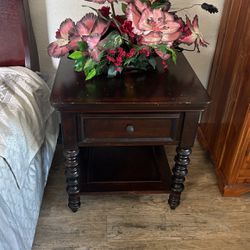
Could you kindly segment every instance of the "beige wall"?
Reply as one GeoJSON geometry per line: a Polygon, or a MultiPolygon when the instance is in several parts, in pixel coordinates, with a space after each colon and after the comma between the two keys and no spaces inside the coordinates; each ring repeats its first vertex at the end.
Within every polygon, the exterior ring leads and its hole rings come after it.
{"type": "MultiPolygon", "coordinates": [[[[47,54],[47,45],[54,40],[55,32],[59,26],[62,20],[68,17],[72,18],[75,21],[79,20],[89,9],[83,8],[80,6],[83,4],[91,4],[83,0],[29,0],[33,25],[38,47],[41,67],[41,71],[50,74],[55,74],[58,63],[58,59],[52,59],[47,54]]],[[[218,6],[221,13],[216,15],[211,15],[197,8],[184,12],[183,15],[188,14],[191,18],[197,13],[200,18],[200,27],[207,41],[209,41],[210,45],[207,49],[202,49],[200,54],[190,52],[185,54],[202,82],[206,87],[211,64],[215,47],[220,18],[224,0],[210,0],[210,2],[218,6]]],[[[173,6],[177,8],[199,2],[196,0],[173,0],[173,6]]]]}

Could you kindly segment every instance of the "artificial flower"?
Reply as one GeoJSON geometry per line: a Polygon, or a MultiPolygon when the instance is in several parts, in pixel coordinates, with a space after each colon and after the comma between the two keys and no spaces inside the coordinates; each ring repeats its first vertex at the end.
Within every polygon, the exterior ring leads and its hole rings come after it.
{"type": "Polygon", "coordinates": [[[145,54],[146,57],[149,57],[151,54],[151,52],[149,48],[147,47],[143,47],[143,48],[139,50],[139,54],[145,54]]]}
{"type": "Polygon", "coordinates": [[[204,46],[202,47],[207,47],[207,46],[209,43],[205,41],[202,34],[199,29],[198,20],[198,16],[196,15],[191,23],[190,19],[186,16],[186,25],[184,28],[186,35],[185,34],[181,37],[180,37],[178,41],[185,44],[190,45],[195,44],[195,49],[196,47],[199,52],[199,45],[204,46]]]}
{"type": "Polygon", "coordinates": [[[159,49],[155,49],[156,54],[162,59],[166,61],[167,60],[172,57],[169,55],[171,54],[165,53],[164,53],[160,50],[159,49]]]}
{"type": "Polygon", "coordinates": [[[83,40],[87,42],[90,48],[92,48],[96,46],[96,45],[99,41],[101,37],[107,30],[109,26],[109,22],[100,17],[97,16],[92,13],[87,13],[81,20],[77,22],[76,27],[78,33],[83,39],[83,40]]]}
{"type": "Polygon", "coordinates": [[[97,10],[101,13],[101,14],[103,17],[108,18],[110,14],[110,7],[106,6],[101,6],[103,7],[97,10]]]}
{"type": "Polygon", "coordinates": [[[128,20],[124,21],[120,28],[121,32],[128,35],[130,38],[134,38],[135,36],[134,32],[133,31],[132,22],[130,21],[126,21],[128,20]]]}
{"type": "Polygon", "coordinates": [[[111,7],[105,6],[98,9],[92,8],[98,14],[88,13],[82,19],[75,24],[71,19],[66,19],[61,25],[56,34],[56,41],[50,44],[48,48],[49,55],[55,57],[60,57],[69,53],[69,58],[75,60],[75,70],[78,72],[83,71],[87,80],[106,71],[109,77],[113,77],[127,68],[134,68],[144,70],[148,70],[150,67],[155,69],[157,64],[155,57],[161,58],[163,68],[167,70],[169,58],[176,62],[176,51],[182,51],[186,49],[179,46],[185,44],[189,45],[194,44],[194,48],[199,52],[199,45],[206,47],[208,44],[199,30],[198,21],[198,16],[196,15],[191,23],[190,19],[187,17],[185,22],[178,16],[178,12],[198,6],[210,13],[214,13],[218,11],[216,7],[207,3],[197,4],[183,8],[172,10],[172,5],[170,0],[88,0],[88,1],[101,4],[108,3],[111,7]],[[117,15],[114,4],[122,2],[122,9],[125,15],[117,15]]]}
{"type": "Polygon", "coordinates": [[[168,12],[164,11],[160,9],[152,9],[145,3],[143,3],[139,0],[135,0],[134,4],[130,3],[127,9],[127,19],[132,22],[133,32],[136,34],[141,36],[140,43],[146,45],[153,45],[165,43],[170,43],[174,41],[179,38],[181,34],[179,28],[180,30],[180,24],[174,20],[174,15],[168,12]]]}
{"type": "Polygon", "coordinates": [[[77,42],[79,39],[78,35],[76,31],[75,23],[70,19],[69,18],[67,19],[61,23],[60,27],[56,33],[56,38],[57,40],[51,43],[48,47],[48,54],[51,56],[55,57],[59,57],[63,56],[68,53],[71,49],[77,48],[77,42]]]}
{"type": "Polygon", "coordinates": [[[78,33],[82,40],[86,42],[88,46],[88,51],[90,55],[91,56],[92,56],[94,60],[98,61],[100,60],[99,55],[101,51],[97,46],[100,41],[101,37],[104,35],[108,28],[110,23],[102,18],[97,16],[92,13],[87,13],[81,20],[77,22],[76,27],[78,33]]]}

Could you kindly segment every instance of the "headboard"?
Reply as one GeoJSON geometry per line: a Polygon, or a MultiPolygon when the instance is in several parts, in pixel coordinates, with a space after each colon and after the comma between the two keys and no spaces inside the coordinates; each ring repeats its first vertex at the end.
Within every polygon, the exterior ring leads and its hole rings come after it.
{"type": "Polygon", "coordinates": [[[29,68],[35,71],[39,71],[39,65],[37,49],[33,31],[31,23],[30,13],[29,11],[28,0],[0,0],[0,66],[24,66],[29,68]]]}

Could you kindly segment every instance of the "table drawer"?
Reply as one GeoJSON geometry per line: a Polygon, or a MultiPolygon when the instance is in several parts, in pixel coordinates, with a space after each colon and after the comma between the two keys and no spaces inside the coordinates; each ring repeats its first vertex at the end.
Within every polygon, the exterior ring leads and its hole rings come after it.
{"type": "Polygon", "coordinates": [[[82,115],[80,121],[80,132],[82,140],[91,139],[117,139],[121,138],[125,139],[156,138],[160,138],[171,141],[178,139],[179,133],[180,114],[171,114],[157,115],[154,114],[150,115],[142,115],[118,116],[86,116],[82,115]]]}

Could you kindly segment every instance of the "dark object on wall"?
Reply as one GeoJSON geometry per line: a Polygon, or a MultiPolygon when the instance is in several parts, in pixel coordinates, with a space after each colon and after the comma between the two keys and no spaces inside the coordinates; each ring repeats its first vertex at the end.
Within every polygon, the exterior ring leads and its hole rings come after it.
{"type": "Polygon", "coordinates": [[[215,165],[220,189],[223,195],[228,196],[236,196],[250,191],[250,69],[250,59],[249,55],[250,47],[250,1],[240,0],[226,0],[215,55],[208,87],[208,91],[213,101],[203,116],[199,130],[199,139],[203,146],[207,148],[215,165]]]}
{"type": "Polygon", "coordinates": [[[0,0],[0,26],[1,24],[0,33],[0,66],[25,66],[35,71],[39,71],[39,65],[37,49],[30,18],[28,2],[27,0],[0,0]]]}
{"type": "Polygon", "coordinates": [[[217,13],[218,13],[218,11],[217,7],[214,6],[210,4],[204,3],[201,5],[201,8],[207,11],[212,14],[217,13]]]}

